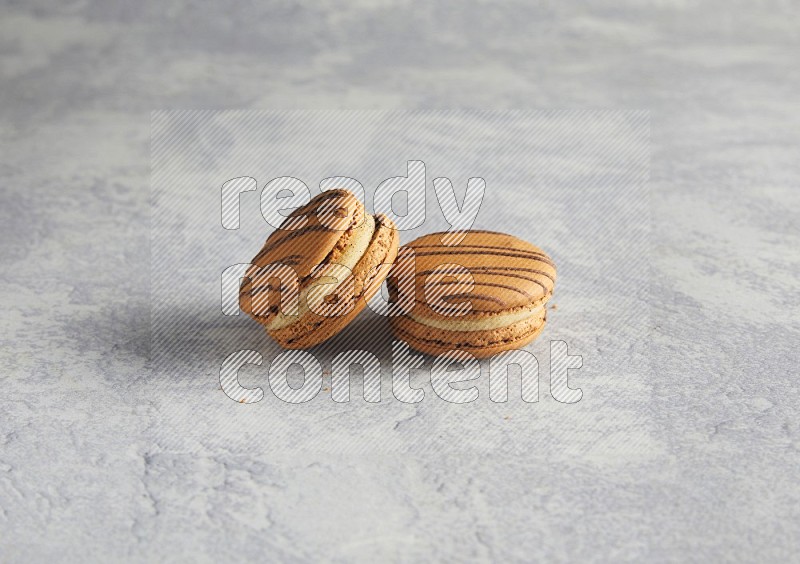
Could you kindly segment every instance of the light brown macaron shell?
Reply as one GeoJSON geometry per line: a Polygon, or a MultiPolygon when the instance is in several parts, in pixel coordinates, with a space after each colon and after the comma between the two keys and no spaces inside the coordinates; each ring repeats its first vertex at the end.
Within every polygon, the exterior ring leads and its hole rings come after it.
{"type": "MultiPolygon", "coordinates": [[[[412,310],[404,315],[389,318],[395,335],[415,349],[433,355],[452,350],[464,350],[481,359],[506,350],[517,349],[531,342],[541,333],[546,321],[546,304],[552,295],[556,278],[556,268],[551,258],[541,249],[514,236],[490,231],[470,231],[458,245],[448,246],[441,242],[446,233],[435,233],[418,238],[401,250],[401,258],[413,249],[415,264],[414,284],[415,300],[412,310]],[[448,275],[467,270],[473,282],[470,288],[468,278],[448,275]],[[469,309],[463,314],[465,304],[469,309]]],[[[391,299],[399,302],[397,281],[390,278],[389,286],[391,299]]]]}
{"type": "Polygon", "coordinates": [[[324,192],[290,214],[279,228],[269,236],[262,249],[253,259],[240,288],[239,301],[241,309],[266,327],[267,333],[285,348],[296,349],[312,347],[337,334],[365,307],[367,302],[378,290],[396,257],[399,238],[397,230],[391,220],[382,215],[373,216],[366,213],[363,205],[350,191],[338,189],[324,192]],[[279,278],[275,272],[286,273],[289,268],[296,273],[299,283],[296,287],[286,278],[279,278]],[[295,311],[285,306],[293,296],[300,307],[295,311]]]}

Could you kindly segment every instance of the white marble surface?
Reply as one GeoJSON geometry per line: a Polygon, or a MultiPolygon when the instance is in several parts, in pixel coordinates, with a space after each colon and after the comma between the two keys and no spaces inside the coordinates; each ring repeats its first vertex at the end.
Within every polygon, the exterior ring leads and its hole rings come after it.
{"type": "MultiPolygon", "coordinates": [[[[103,2],[5,2],[0,10],[0,188],[2,344],[0,356],[0,561],[399,560],[788,561],[800,554],[797,389],[800,246],[800,70],[797,63],[800,17],[792,1],[618,2],[411,4],[329,2],[303,7],[285,3],[234,9],[181,1],[141,7],[103,2]],[[532,417],[474,421],[462,412],[388,408],[371,439],[390,442],[428,436],[432,429],[508,426],[503,447],[411,451],[367,448],[340,453],[325,449],[253,448],[246,435],[269,430],[242,428],[239,442],[223,443],[219,436],[236,436],[237,414],[213,435],[200,409],[194,422],[185,420],[193,399],[149,365],[149,114],[152,109],[184,108],[619,108],[651,111],[652,272],[648,370],[632,374],[621,394],[605,395],[609,382],[581,382],[586,397],[576,406],[561,406],[545,396],[532,417]]],[[[583,354],[603,356],[602,340],[583,354]]],[[[215,373],[209,370],[207,385],[215,393],[215,373]]],[[[342,417],[359,417],[355,402],[342,417]]]]}

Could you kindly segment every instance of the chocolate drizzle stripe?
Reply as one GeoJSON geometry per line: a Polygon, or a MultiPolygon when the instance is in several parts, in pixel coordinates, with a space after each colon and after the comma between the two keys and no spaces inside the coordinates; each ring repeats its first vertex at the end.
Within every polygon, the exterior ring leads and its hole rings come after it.
{"type": "MultiPolygon", "coordinates": [[[[514,291],[523,295],[529,299],[535,299],[529,293],[519,288],[510,285],[488,282],[472,281],[474,286],[497,287],[514,291]]],[[[459,281],[441,281],[427,282],[424,287],[431,287],[443,285],[451,285],[464,283],[459,281]]]]}
{"type": "MultiPolygon", "coordinates": [[[[490,250],[482,250],[479,246],[477,250],[451,250],[447,248],[442,248],[441,252],[433,251],[414,252],[416,256],[438,256],[461,255],[489,255],[506,257],[511,258],[525,258],[530,259],[544,263],[554,267],[552,262],[545,254],[533,254],[533,251],[494,252],[490,250]]],[[[415,249],[423,247],[411,247],[415,249]]],[[[438,248],[433,246],[430,248],[438,248]]]]}
{"type": "MultiPolygon", "coordinates": [[[[493,267],[483,266],[474,266],[468,269],[470,273],[474,272],[489,275],[504,276],[508,278],[517,278],[531,282],[538,286],[546,293],[552,290],[535,278],[509,272],[503,272],[503,270],[521,270],[527,272],[531,272],[535,274],[540,274],[551,280],[554,285],[556,280],[547,273],[533,268],[493,267]]],[[[434,270],[427,270],[417,273],[417,277],[426,276],[438,271],[434,270]]]]}
{"type": "Polygon", "coordinates": [[[506,246],[488,245],[465,243],[463,242],[457,245],[449,246],[440,244],[430,245],[417,245],[413,243],[407,246],[416,249],[426,248],[435,249],[441,249],[445,250],[450,249],[460,249],[466,247],[485,249],[490,249],[533,254],[539,256],[547,256],[545,252],[521,248],[514,248],[506,246]]]}
{"type": "MultiPolygon", "coordinates": [[[[450,299],[473,299],[494,302],[501,306],[505,306],[506,304],[497,298],[489,296],[478,295],[469,293],[461,293],[442,297],[441,300],[450,299]]],[[[425,299],[416,299],[415,303],[425,306],[438,313],[445,312],[457,312],[461,309],[457,307],[450,307],[450,308],[439,306],[434,310],[425,299]]],[[[481,313],[494,312],[491,310],[478,310],[474,308],[470,312],[481,313]]]]}
{"type": "MultiPolygon", "coordinates": [[[[274,292],[280,292],[282,296],[284,292],[291,290],[291,288],[285,287],[280,288],[269,286],[258,286],[260,287],[253,288],[248,291],[242,292],[242,295],[255,295],[269,291],[274,292]]],[[[299,295],[299,291],[294,293],[299,295]]]]}
{"type": "Polygon", "coordinates": [[[467,299],[474,299],[484,301],[490,301],[502,306],[507,305],[503,301],[496,297],[486,295],[470,293],[461,293],[459,294],[454,294],[441,297],[440,299],[444,300],[467,299]]]}
{"type": "Polygon", "coordinates": [[[314,207],[323,202],[336,197],[344,199],[350,196],[348,192],[341,190],[333,190],[331,191],[327,191],[315,197],[306,204],[290,213],[287,217],[291,218],[295,218],[315,210],[314,207]]]}
{"type": "Polygon", "coordinates": [[[265,246],[254,258],[251,262],[256,262],[265,255],[286,243],[292,240],[312,232],[326,231],[330,231],[326,226],[320,225],[315,225],[313,226],[307,226],[298,230],[294,231],[287,235],[265,246]]]}
{"type": "Polygon", "coordinates": [[[468,247],[482,249],[489,249],[531,254],[549,259],[549,256],[544,252],[525,249],[511,248],[502,246],[486,245],[463,243],[451,247],[443,245],[415,245],[412,243],[409,247],[416,249],[426,248],[447,250],[448,249],[458,249],[468,247]]]}
{"type": "MultiPolygon", "coordinates": [[[[478,230],[470,229],[468,230],[459,230],[453,231],[456,233],[479,234],[485,234],[496,235],[506,237],[513,237],[506,233],[496,231],[488,230],[478,230]]],[[[437,232],[423,236],[423,238],[430,237],[438,237],[451,234],[451,232],[437,232]]]]}
{"type": "MultiPolygon", "coordinates": [[[[529,272],[535,274],[540,274],[555,283],[555,278],[547,272],[536,269],[507,267],[496,267],[474,266],[467,269],[471,272],[478,272],[489,275],[494,275],[517,278],[539,283],[537,279],[515,273],[518,271],[529,272]]],[[[431,269],[417,273],[416,277],[427,276],[434,273],[439,274],[446,274],[446,270],[443,271],[435,269],[431,269]]]]}

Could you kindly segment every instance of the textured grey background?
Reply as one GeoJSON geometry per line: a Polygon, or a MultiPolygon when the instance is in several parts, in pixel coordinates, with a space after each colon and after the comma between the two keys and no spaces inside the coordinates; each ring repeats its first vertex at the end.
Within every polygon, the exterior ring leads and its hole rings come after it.
{"type": "MultiPolygon", "coordinates": [[[[623,409],[640,398],[629,393],[630,383],[649,379],[648,341],[649,320],[649,115],[643,111],[433,111],[187,111],[155,112],[152,123],[151,324],[152,385],[136,390],[170,406],[175,425],[160,429],[171,440],[180,440],[188,424],[201,431],[207,442],[230,446],[243,440],[271,451],[403,451],[420,454],[427,450],[523,451],[538,447],[541,438],[527,431],[545,421],[550,435],[568,437],[577,451],[592,447],[574,436],[574,427],[591,417],[593,433],[583,439],[618,431],[623,424],[632,437],[641,433],[636,420],[593,420],[600,404],[623,409]],[[270,393],[260,408],[243,409],[215,393],[214,376],[227,356],[242,349],[258,351],[264,358],[263,368],[243,368],[241,379],[248,388],[267,387],[267,367],[282,350],[249,316],[223,316],[220,300],[221,273],[230,266],[250,262],[273,229],[262,217],[259,189],[239,195],[240,227],[229,231],[221,226],[220,187],[230,179],[250,174],[261,188],[275,178],[289,176],[303,182],[314,195],[323,179],[346,174],[360,182],[366,207],[373,212],[376,187],[387,178],[406,175],[409,158],[425,162],[425,203],[414,213],[422,225],[400,231],[401,244],[448,227],[433,185],[434,178],[449,177],[461,203],[469,177],[482,177],[487,185],[473,228],[503,230],[544,247],[558,266],[559,278],[544,337],[527,348],[539,358],[543,397],[548,393],[551,339],[568,342],[572,353],[586,356],[581,374],[573,373],[573,388],[590,383],[592,401],[569,409],[553,401],[533,407],[520,401],[520,382],[513,378],[516,401],[500,406],[488,402],[488,360],[478,387],[484,399],[476,405],[451,409],[433,394],[426,371],[413,374],[412,384],[425,390],[427,401],[415,407],[393,400],[392,383],[392,339],[386,319],[368,310],[339,335],[312,351],[326,370],[335,356],[347,350],[368,350],[379,358],[383,371],[383,406],[335,404],[331,399],[329,377],[312,408],[286,406],[270,393]],[[172,386],[183,389],[185,410],[175,408],[172,386]],[[415,423],[399,433],[393,425],[413,414],[415,423]],[[477,421],[485,421],[477,434],[467,437],[477,421]],[[315,428],[314,433],[297,433],[301,427],[315,428]]],[[[238,277],[228,290],[238,306],[238,277]]]]}
{"type": "MultiPolygon", "coordinates": [[[[787,1],[601,2],[458,3],[329,2],[303,7],[286,2],[234,8],[181,1],[140,5],[103,2],[4,2],[0,19],[0,154],[2,288],[0,437],[0,561],[271,559],[378,560],[724,560],[763,561],[798,560],[799,530],[797,374],[800,183],[800,72],[797,61],[800,21],[796,3],[787,1]],[[179,108],[616,108],[650,110],[652,133],[651,181],[653,220],[650,348],[651,378],[632,379],[624,402],[602,404],[576,422],[572,434],[554,434],[547,419],[508,431],[536,437],[523,452],[348,453],[292,452],[209,443],[201,425],[184,425],[176,440],[163,433],[188,406],[178,381],[171,403],[145,393],[155,383],[148,362],[148,154],[150,109],[179,108]]],[[[414,411],[391,422],[393,433],[419,433],[426,423],[414,411]]],[[[462,418],[452,423],[480,431],[491,422],[462,418]]]]}

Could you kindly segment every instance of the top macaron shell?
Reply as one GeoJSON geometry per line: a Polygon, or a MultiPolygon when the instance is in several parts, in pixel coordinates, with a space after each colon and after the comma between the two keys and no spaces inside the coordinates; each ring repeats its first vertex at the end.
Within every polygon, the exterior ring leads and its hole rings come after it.
{"type": "Polygon", "coordinates": [[[543,329],[546,321],[546,303],[552,295],[556,279],[556,269],[552,260],[542,249],[510,235],[488,231],[469,231],[458,245],[445,245],[443,241],[452,240],[452,235],[436,233],[421,237],[401,249],[395,274],[389,278],[390,298],[398,305],[402,305],[406,313],[389,318],[395,335],[414,349],[436,355],[453,350],[465,351],[479,358],[522,347],[537,337],[543,329]],[[414,260],[413,301],[409,304],[407,284],[402,291],[398,273],[408,270],[400,261],[409,261],[412,255],[414,260]]]}
{"type": "Polygon", "coordinates": [[[404,247],[414,250],[416,304],[413,312],[414,316],[435,319],[449,316],[442,314],[444,303],[437,307],[426,299],[426,295],[436,295],[436,286],[457,286],[457,281],[447,277],[448,270],[456,272],[460,269],[445,268],[447,264],[462,266],[471,276],[473,283],[471,291],[454,294],[444,290],[440,298],[441,302],[452,303],[454,312],[458,304],[469,303],[469,312],[462,316],[450,317],[476,318],[504,314],[546,302],[552,294],[557,274],[553,261],[542,249],[511,235],[489,231],[469,231],[458,245],[450,246],[441,243],[446,233],[436,233],[423,236],[404,247]]]}

